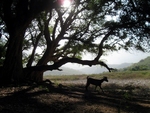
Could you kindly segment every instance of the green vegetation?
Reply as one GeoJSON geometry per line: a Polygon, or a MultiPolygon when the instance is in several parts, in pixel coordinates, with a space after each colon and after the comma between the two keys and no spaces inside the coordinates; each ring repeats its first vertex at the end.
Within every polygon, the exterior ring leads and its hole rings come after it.
{"type": "Polygon", "coordinates": [[[103,73],[104,77],[105,75],[108,76],[110,77],[108,78],[117,79],[150,79],[150,71],[125,71],[121,72],[117,72],[107,73],[103,73]]]}
{"type": "Polygon", "coordinates": [[[137,63],[136,63],[129,67],[122,70],[129,71],[139,71],[140,70],[141,71],[146,70],[150,70],[150,57],[148,57],[146,58],[141,60],[137,63]]]}

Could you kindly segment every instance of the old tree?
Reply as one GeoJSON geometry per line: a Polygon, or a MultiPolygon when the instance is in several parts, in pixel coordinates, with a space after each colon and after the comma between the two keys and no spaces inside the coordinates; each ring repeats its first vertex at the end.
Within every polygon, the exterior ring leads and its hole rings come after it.
{"type": "Polygon", "coordinates": [[[10,82],[20,83],[23,81],[30,80],[40,82],[43,80],[43,72],[49,70],[59,70],[61,66],[69,62],[92,66],[93,65],[100,65],[106,67],[110,72],[112,68],[109,68],[104,62],[100,60],[101,56],[110,51],[116,51],[122,49],[122,48],[127,50],[131,48],[143,51],[148,51],[149,49],[150,41],[149,37],[150,33],[150,2],[141,0],[96,0],[69,0],[72,2],[70,7],[62,7],[63,0],[1,0],[0,3],[0,42],[0,58],[1,56],[0,65],[1,65],[0,72],[0,81],[1,85],[12,83],[10,82]],[[90,53],[95,54],[95,58],[92,60],[88,60],[82,59],[82,55],[86,53],[90,53]]]}

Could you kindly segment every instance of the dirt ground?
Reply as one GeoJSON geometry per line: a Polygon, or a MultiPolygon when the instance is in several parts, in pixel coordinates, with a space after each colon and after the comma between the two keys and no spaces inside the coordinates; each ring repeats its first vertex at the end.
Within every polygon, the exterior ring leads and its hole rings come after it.
{"type": "Polygon", "coordinates": [[[74,82],[73,81],[67,82],[58,82],[53,84],[52,86],[48,84],[38,85],[34,84],[30,86],[10,87],[4,88],[0,88],[0,113],[150,113],[150,87],[147,86],[147,81],[144,82],[143,85],[136,85],[132,82],[122,85],[115,84],[113,81],[108,84],[106,84],[106,83],[102,86],[105,93],[101,93],[103,92],[98,88],[95,92],[93,86],[89,86],[89,91],[85,91],[85,86],[84,81],[74,82]]]}

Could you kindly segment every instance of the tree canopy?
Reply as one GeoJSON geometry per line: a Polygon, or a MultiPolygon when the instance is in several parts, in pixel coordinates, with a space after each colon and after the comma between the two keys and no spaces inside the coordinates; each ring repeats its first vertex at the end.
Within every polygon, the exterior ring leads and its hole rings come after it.
{"type": "Polygon", "coordinates": [[[61,70],[58,68],[69,62],[92,66],[93,65],[100,65],[106,67],[110,72],[112,68],[108,67],[102,60],[101,62],[101,56],[105,54],[110,51],[117,51],[121,49],[135,49],[147,52],[149,51],[150,39],[149,37],[150,33],[149,31],[150,27],[150,15],[149,11],[150,7],[150,1],[134,0],[107,0],[109,1],[101,0],[73,0],[70,7],[65,7],[61,6],[59,0],[29,0],[31,1],[25,0],[24,1],[20,0],[16,1],[14,0],[6,2],[8,0],[2,0],[0,7],[0,17],[1,39],[4,43],[0,43],[1,54],[1,62],[2,68],[10,70],[10,72],[2,71],[2,74],[8,76],[7,79],[10,78],[12,79],[21,78],[23,79],[28,78],[38,81],[42,81],[43,72],[47,70],[52,70],[56,69],[61,70]],[[95,57],[91,60],[82,59],[83,54],[87,53],[95,54],[95,57]]]}

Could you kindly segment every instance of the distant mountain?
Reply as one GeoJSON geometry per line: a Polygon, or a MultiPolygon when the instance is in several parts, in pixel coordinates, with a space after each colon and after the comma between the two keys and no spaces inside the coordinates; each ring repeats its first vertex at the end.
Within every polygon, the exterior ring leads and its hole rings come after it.
{"type": "Polygon", "coordinates": [[[150,70],[150,56],[146,58],[141,60],[137,63],[135,63],[132,65],[124,69],[125,70],[130,70],[134,71],[141,70],[150,70]]]}
{"type": "MultiPolygon", "coordinates": [[[[87,67],[80,70],[80,71],[86,74],[98,74],[103,72],[107,72],[108,70],[106,68],[99,65],[95,65],[97,66],[87,67]]],[[[112,64],[108,65],[110,64],[107,65],[112,68],[119,69],[125,68],[132,65],[132,63],[125,63],[121,64],[112,64]]]]}
{"type": "MultiPolygon", "coordinates": [[[[109,71],[105,68],[99,65],[95,65],[97,66],[88,67],[79,69],[80,70],[73,69],[66,67],[61,67],[60,69],[64,70],[62,71],[55,70],[51,71],[47,71],[43,74],[46,75],[74,75],[89,74],[98,74],[103,72],[107,72],[109,71]]],[[[125,63],[121,64],[117,64],[107,65],[112,68],[119,69],[125,68],[132,65],[131,63],[125,63]]]]}
{"type": "Polygon", "coordinates": [[[66,67],[62,67],[59,69],[62,69],[62,71],[55,70],[51,71],[47,71],[43,74],[46,75],[78,75],[85,74],[83,72],[73,69],[66,67]]]}
{"type": "MultiPolygon", "coordinates": [[[[150,56],[146,58],[141,60],[137,63],[130,63],[116,64],[112,64],[110,65],[108,64],[109,67],[118,69],[122,70],[126,70],[124,71],[129,70],[133,71],[144,70],[150,70],[150,56]]],[[[98,74],[103,72],[107,72],[109,71],[105,68],[97,65],[98,66],[87,67],[89,68],[84,68],[81,70],[79,70],[86,74],[98,74]]]]}
{"type": "MultiPolygon", "coordinates": [[[[62,67],[60,68],[64,71],[53,70],[55,71],[47,71],[43,74],[46,75],[73,75],[88,74],[98,74],[103,72],[107,72],[108,70],[105,68],[101,66],[97,65],[97,66],[88,67],[84,68],[82,68],[79,70],[72,69],[67,67],[62,67]]],[[[131,63],[122,63],[124,64],[119,64],[109,65],[107,66],[114,68],[119,69],[127,67],[131,65],[131,63]]]]}
{"type": "MultiPolygon", "coordinates": [[[[51,71],[47,71],[43,74],[46,75],[74,75],[89,74],[97,74],[105,72],[107,72],[109,71],[105,68],[99,65],[95,65],[97,66],[88,67],[79,69],[79,70],[68,68],[70,67],[62,67],[60,68],[64,71],[56,71],[58,70],[51,71]]],[[[130,70],[134,71],[139,70],[150,70],[150,57],[148,57],[146,58],[141,60],[137,63],[130,63],[114,64],[110,64],[110,65],[108,64],[109,67],[117,69],[126,70],[130,70]]]]}

